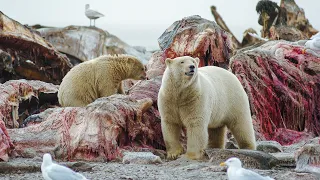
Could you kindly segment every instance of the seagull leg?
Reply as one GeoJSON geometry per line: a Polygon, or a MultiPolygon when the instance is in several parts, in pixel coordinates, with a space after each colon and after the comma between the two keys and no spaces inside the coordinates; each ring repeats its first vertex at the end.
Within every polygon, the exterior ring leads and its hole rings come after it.
{"type": "Polygon", "coordinates": [[[94,28],[95,26],[95,18],[94,20],[94,28]]]}
{"type": "Polygon", "coordinates": [[[89,19],[90,21],[90,28],[91,26],[91,19],[89,19]]]}

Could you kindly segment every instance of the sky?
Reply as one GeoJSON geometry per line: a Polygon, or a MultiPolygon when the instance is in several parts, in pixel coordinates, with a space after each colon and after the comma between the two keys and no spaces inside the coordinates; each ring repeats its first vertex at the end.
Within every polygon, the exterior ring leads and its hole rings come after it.
{"type": "MultiPolygon", "coordinates": [[[[260,33],[261,27],[257,22],[258,15],[254,8],[259,0],[0,0],[0,10],[11,18],[21,23],[30,25],[39,24],[48,26],[65,27],[70,25],[89,26],[89,20],[85,15],[85,4],[90,4],[90,8],[103,14],[106,16],[96,20],[96,26],[109,32],[115,35],[130,45],[139,46],[143,46],[150,50],[159,49],[157,40],[166,29],[174,22],[190,15],[199,15],[203,18],[213,21],[215,21],[210,9],[211,5],[215,5],[218,12],[222,17],[231,31],[235,34],[239,41],[241,41],[243,32],[250,27],[260,33]]],[[[317,13],[317,8],[320,4],[320,0],[296,0],[296,3],[305,10],[306,16],[315,29],[320,29],[320,21],[316,19],[320,13],[317,13]]],[[[280,0],[273,0],[279,4],[280,0]]]]}

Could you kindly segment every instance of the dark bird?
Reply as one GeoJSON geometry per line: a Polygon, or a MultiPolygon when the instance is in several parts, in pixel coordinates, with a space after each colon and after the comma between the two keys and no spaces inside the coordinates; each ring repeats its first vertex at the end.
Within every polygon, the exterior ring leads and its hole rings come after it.
{"type": "Polygon", "coordinates": [[[269,0],[261,0],[257,3],[256,7],[256,11],[260,14],[259,18],[258,23],[263,26],[263,33],[262,37],[267,37],[266,33],[267,33],[271,26],[276,25],[285,25],[287,20],[286,19],[286,11],[284,8],[280,8],[276,3],[269,0]]]}

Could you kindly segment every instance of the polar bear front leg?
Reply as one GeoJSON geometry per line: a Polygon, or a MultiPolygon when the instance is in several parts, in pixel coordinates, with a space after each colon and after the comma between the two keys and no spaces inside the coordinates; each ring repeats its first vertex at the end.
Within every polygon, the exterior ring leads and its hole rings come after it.
{"type": "Polygon", "coordinates": [[[182,154],[184,150],[180,142],[181,129],[182,129],[181,125],[178,124],[165,121],[161,121],[162,132],[164,140],[166,147],[167,155],[167,159],[177,159],[179,155],[181,155],[182,154]]]}
{"type": "Polygon", "coordinates": [[[192,159],[200,159],[202,158],[204,153],[204,149],[206,148],[208,141],[208,131],[207,127],[204,126],[202,122],[201,123],[189,124],[187,127],[187,151],[185,155],[187,158],[192,159]]]}

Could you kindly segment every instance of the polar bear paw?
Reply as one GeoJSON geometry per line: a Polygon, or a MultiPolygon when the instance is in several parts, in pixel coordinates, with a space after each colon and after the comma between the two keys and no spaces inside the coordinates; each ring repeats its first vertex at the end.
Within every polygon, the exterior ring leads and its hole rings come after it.
{"type": "Polygon", "coordinates": [[[182,156],[192,160],[200,160],[204,158],[204,151],[200,151],[200,152],[195,153],[197,152],[187,152],[187,153],[182,156]]]}
{"type": "Polygon", "coordinates": [[[173,160],[178,158],[184,151],[183,147],[181,145],[180,147],[173,150],[169,150],[167,153],[167,159],[173,160]]]}

